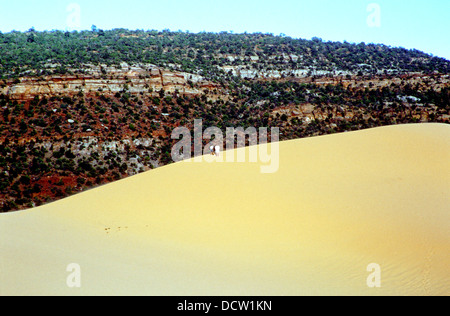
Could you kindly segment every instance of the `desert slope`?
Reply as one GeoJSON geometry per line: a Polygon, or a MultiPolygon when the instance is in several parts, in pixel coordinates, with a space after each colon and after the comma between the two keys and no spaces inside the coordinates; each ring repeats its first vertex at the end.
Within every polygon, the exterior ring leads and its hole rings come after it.
{"type": "Polygon", "coordinates": [[[148,172],[32,210],[0,215],[0,295],[109,295],[316,295],[450,295],[450,125],[422,124],[384,127],[375,129],[280,143],[280,166],[278,172],[271,174],[260,173],[260,164],[254,163],[182,162],[148,172]],[[70,274],[66,269],[70,263],[77,263],[81,269],[81,288],[69,288],[65,281],[70,274]],[[381,268],[381,288],[369,288],[366,283],[369,273],[366,266],[376,262],[381,268]]]}

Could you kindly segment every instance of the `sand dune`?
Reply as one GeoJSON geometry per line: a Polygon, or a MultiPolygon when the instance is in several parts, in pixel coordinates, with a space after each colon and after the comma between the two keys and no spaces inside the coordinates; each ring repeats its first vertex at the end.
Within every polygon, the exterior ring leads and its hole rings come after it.
{"type": "Polygon", "coordinates": [[[450,125],[424,124],[386,127],[368,130],[280,143],[280,164],[278,173],[262,174],[258,163],[205,163],[181,162],[145,173],[32,210],[0,215],[0,295],[297,295],[450,295],[450,125]],[[366,267],[375,262],[381,269],[381,288],[370,288],[366,283],[371,273],[366,267]],[[71,273],[65,269],[72,263],[79,264],[81,287],[70,288],[66,282],[71,273]]]}

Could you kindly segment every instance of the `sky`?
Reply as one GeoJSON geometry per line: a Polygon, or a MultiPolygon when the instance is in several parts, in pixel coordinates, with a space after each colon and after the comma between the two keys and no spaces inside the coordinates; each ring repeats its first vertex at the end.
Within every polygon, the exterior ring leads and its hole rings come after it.
{"type": "Polygon", "coordinates": [[[318,37],[326,41],[346,41],[352,43],[379,43],[395,47],[414,48],[439,57],[450,59],[450,0],[254,0],[107,0],[0,0],[0,31],[6,33],[13,30],[25,31],[33,27],[38,31],[51,30],[90,30],[92,25],[105,30],[117,28],[152,30],[163,30],[199,32],[216,32],[225,31],[237,33],[251,33],[260,32],[306,39],[318,37]]]}

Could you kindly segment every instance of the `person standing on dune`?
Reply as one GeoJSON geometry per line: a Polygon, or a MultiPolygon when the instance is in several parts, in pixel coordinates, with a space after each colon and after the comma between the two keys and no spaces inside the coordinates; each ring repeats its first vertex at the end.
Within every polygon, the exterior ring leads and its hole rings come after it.
{"type": "Polygon", "coordinates": [[[220,155],[220,146],[210,146],[210,151],[212,156],[213,155],[219,157],[220,155]]]}

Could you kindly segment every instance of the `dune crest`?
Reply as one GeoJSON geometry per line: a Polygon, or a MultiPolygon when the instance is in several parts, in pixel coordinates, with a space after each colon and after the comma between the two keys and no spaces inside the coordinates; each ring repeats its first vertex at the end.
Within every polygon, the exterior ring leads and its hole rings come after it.
{"type": "Polygon", "coordinates": [[[279,144],[280,155],[279,170],[272,174],[262,174],[258,163],[181,162],[145,173],[32,210],[0,215],[0,295],[313,295],[450,295],[450,289],[450,164],[450,126],[442,124],[420,124],[385,127],[362,131],[283,142],[279,144]],[[66,269],[72,262],[80,267],[80,287],[68,287],[71,272],[66,269]],[[380,287],[369,287],[373,271],[371,263],[380,268],[380,287]]]}

